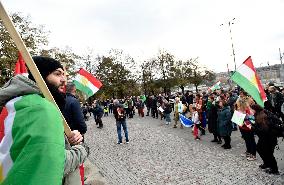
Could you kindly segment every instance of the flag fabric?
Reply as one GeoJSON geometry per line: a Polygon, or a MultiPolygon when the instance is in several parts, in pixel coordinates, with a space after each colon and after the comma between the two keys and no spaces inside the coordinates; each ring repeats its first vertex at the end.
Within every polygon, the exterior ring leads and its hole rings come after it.
{"type": "Polygon", "coordinates": [[[141,95],[140,98],[144,103],[146,100],[146,96],[145,95],[141,95]]]}
{"type": "Polygon", "coordinates": [[[82,68],[81,68],[73,81],[76,86],[77,89],[83,92],[87,95],[87,99],[88,98],[93,95],[99,90],[102,85],[102,83],[96,78],[91,74],[82,68]]]}
{"type": "Polygon", "coordinates": [[[234,73],[231,77],[231,79],[247,92],[256,102],[258,104],[263,107],[264,107],[264,103],[267,99],[266,95],[264,91],[263,87],[257,74],[251,58],[250,55],[243,63],[234,73]]]}
{"type": "Polygon", "coordinates": [[[213,91],[221,88],[220,85],[220,81],[219,81],[208,89],[212,90],[210,91],[213,91]]]}
{"type": "Polygon", "coordinates": [[[20,74],[25,76],[28,77],[28,72],[26,67],[25,62],[20,52],[19,53],[19,54],[17,62],[16,62],[14,74],[16,75],[20,74]]]}
{"type": "Polygon", "coordinates": [[[55,184],[62,184],[63,173],[64,171],[65,155],[64,132],[62,124],[54,124],[57,122],[63,122],[58,111],[54,105],[43,98],[39,95],[33,94],[32,95],[20,96],[9,101],[2,110],[0,117],[0,185],[21,184],[42,184],[46,185],[55,184]],[[31,102],[33,102],[31,107],[31,102]]]}
{"type": "Polygon", "coordinates": [[[183,126],[186,127],[190,127],[194,124],[193,121],[182,114],[179,114],[179,119],[183,126]]]}

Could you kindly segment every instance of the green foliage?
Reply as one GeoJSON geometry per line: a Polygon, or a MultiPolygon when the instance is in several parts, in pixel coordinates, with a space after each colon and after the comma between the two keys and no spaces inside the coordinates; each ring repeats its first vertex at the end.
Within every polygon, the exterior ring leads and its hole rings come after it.
{"type": "MultiPolygon", "coordinates": [[[[13,13],[11,16],[12,21],[14,24],[17,30],[21,36],[27,48],[32,55],[38,54],[42,47],[48,44],[47,36],[48,32],[45,31],[43,26],[39,25],[40,26],[34,25],[30,22],[30,17],[24,17],[18,13],[13,13]]],[[[13,75],[14,68],[18,57],[18,50],[12,39],[3,24],[2,20],[0,20],[0,60],[1,62],[0,67],[1,73],[0,80],[1,86],[8,79],[13,75]]]]}

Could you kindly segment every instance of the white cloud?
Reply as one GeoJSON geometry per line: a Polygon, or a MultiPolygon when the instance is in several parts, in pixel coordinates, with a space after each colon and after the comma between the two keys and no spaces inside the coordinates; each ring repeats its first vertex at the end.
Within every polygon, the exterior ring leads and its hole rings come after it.
{"type": "Polygon", "coordinates": [[[159,48],[164,48],[180,58],[186,59],[199,56],[201,63],[216,71],[226,71],[228,63],[230,70],[234,68],[228,23],[232,18],[236,18],[231,28],[236,56],[237,66],[241,64],[250,54],[256,66],[267,64],[268,60],[270,64],[279,63],[278,47],[284,52],[284,26],[281,19],[284,2],[280,0],[265,1],[261,0],[220,0],[216,1],[208,0],[193,1],[183,0],[141,0],[87,0],[81,1],[63,0],[59,1],[55,0],[22,1],[10,0],[3,0],[2,3],[9,12],[21,12],[31,15],[33,23],[46,25],[47,29],[51,31],[50,40],[52,46],[62,47],[68,45],[78,52],[83,52],[88,47],[94,48],[95,52],[102,53],[106,52],[111,48],[117,48],[122,49],[129,54],[142,60],[151,57],[157,53],[159,48]],[[223,22],[224,26],[220,26],[223,22]]]}

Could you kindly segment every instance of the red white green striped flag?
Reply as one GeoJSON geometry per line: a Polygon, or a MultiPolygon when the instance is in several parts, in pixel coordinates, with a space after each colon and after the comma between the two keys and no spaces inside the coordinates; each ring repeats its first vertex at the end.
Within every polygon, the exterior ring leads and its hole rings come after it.
{"type": "Polygon", "coordinates": [[[214,85],[209,88],[211,91],[214,91],[221,88],[220,85],[221,82],[219,80],[218,82],[214,84],[214,85]]]}
{"type": "Polygon", "coordinates": [[[41,184],[48,185],[58,185],[62,184],[65,159],[65,149],[63,125],[57,123],[62,123],[61,117],[55,106],[40,95],[32,94],[33,95],[20,96],[9,101],[2,110],[0,117],[0,185],[24,184],[35,185],[41,184]]]}
{"type": "Polygon", "coordinates": [[[260,80],[257,74],[251,58],[251,56],[249,56],[243,63],[235,72],[231,77],[231,79],[247,92],[248,94],[252,96],[252,97],[256,102],[258,104],[263,107],[264,107],[264,103],[267,99],[267,98],[260,80]]]}
{"type": "Polygon", "coordinates": [[[87,95],[87,99],[88,98],[93,95],[99,90],[102,85],[102,83],[96,78],[91,74],[82,68],[81,68],[73,81],[76,86],[77,89],[83,92],[87,95]]]}

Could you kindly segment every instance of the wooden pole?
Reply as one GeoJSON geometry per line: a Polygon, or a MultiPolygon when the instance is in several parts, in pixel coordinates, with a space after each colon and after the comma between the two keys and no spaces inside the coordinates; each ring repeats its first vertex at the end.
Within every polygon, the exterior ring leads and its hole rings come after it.
{"type": "Polygon", "coordinates": [[[59,108],[48,89],[45,82],[44,81],[37,68],[25,45],[19,34],[16,30],[11,20],[3,6],[0,0],[0,18],[3,22],[3,23],[16,45],[18,49],[21,53],[24,59],[36,82],[39,88],[45,97],[47,99],[52,102],[56,106],[60,113],[63,120],[64,130],[65,134],[69,137],[71,136],[71,130],[68,125],[64,117],[59,108]]]}

